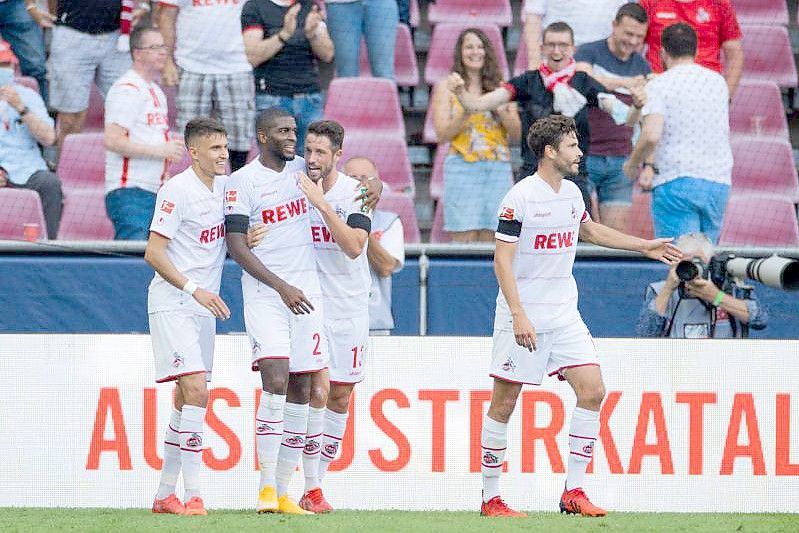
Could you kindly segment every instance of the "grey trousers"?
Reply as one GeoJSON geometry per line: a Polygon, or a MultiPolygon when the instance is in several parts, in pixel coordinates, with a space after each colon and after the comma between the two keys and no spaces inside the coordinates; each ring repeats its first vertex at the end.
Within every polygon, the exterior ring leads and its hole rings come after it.
{"type": "Polygon", "coordinates": [[[39,194],[41,201],[45,219],[48,239],[52,240],[57,238],[59,228],[63,209],[63,194],[60,180],[56,174],[47,170],[40,170],[31,175],[27,182],[21,185],[8,182],[9,186],[34,190],[39,194]]]}

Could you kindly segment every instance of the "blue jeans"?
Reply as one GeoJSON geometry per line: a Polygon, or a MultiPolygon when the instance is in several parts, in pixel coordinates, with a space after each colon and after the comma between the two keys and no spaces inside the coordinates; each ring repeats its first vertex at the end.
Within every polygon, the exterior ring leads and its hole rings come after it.
{"type": "Polygon", "coordinates": [[[304,143],[307,127],[313,122],[321,119],[323,115],[323,96],[321,92],[297,94],[292,97],[280,96],[256,92],[255,100],[257,112],[273,107],[278,107],[292,114],[295,118],[297,125],[297,142],[296,153],[304,157],[304,143]]]}
{"type": "Polygon", "coordinates": [[[42,30],[25,9],[24,0],[10,0],[0,3],[0,34],[10,45],[20,64],[21,73],[26,76],[31,76],[38,81],[41,95],[46,104],[48,103],[48,87],[46,73],[44,38],[42,30]]]}
{"type": "Polygon", "coordinates": [[[513,175],[511,163],[507,161],[486,161],[466,162],[460,154],[451,154],[446,157],[444,164],[444,230],[450,232],[461,232],[475,230],[495,230],[498,222],[497,215],[500,204],[512,185],[513,175]]]}
{"type": "Polygon", "coordinates": [[[611,156],[589,155],[586,160],[586,164],[590,180],[596,190],[600,205],[632,206],[632,181],[626,177],[622,169],[626,158],[622,156],[611,156]]]}
{"type": "Polygon", "coordinates": [[[693,177],[680,177],[654,188],[652,194],[652,215],[656,237],[678,237],[687,233],[700,232],[706,235],[713,243],[717,243],[720,233],[730,188],[731,186],[693,177]]]}
{"type": "Polygon", "coordinates": [[[399,23],[399,14],[396,0],[357,0],[353,2],[327,4],[327,24],[336,50],[335,64],[337,77],[358,77],[360,68],[360,45],[362,36],[365,38],[371,71],[375,77],[394,79],[394,54],[397,24],[399,23]]]}
{"type": "Polygon", "coordinates": [[[107,213],[113,224],[115,232],[114,240],[148,240],[149,230],[155,208],[156,194],[139,188],[119,188],[108,193],[105,200],[107,213]]]}

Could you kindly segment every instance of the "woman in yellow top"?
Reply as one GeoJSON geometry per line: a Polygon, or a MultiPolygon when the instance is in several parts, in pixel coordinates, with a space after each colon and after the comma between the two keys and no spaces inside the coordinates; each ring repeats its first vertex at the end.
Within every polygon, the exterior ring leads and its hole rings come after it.
{"type": "MultiPolygon", "coordinates": [[[[444,164],[444,229],[450,233],[454,242],[492,242],[497,224],[497,210],[502,199],[513,183],[509,144],[509,138],[518,139],[520,135],[520,122],[515,103],[506,104],[493,111],[467,114],[446,85],[446,78],[435,85],[432,103],[434,125],[439,143],[450,143],[450,150],[444,164]]],[[[483,31],[470,27],[461,33],[456,43],[453,71],[459,73],[466,82],[466,90],[478,96],[496,89],[503,80],[493,46],[483,31]]]]}

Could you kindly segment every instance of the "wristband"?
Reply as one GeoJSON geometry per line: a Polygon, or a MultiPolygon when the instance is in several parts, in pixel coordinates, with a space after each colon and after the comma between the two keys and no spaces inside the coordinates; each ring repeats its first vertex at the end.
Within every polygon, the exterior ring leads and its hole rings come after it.
{"type": "Polygon", "coordinates": [[[193,295],[194,292],[198,289],[198,285],[194,282],[192,280],[188,280],[185,284],[181,290],[189,295],[193,295]]]}
{"type": "Polygon", "coordinates": [[[719,290],[719,291],[714,300],[712,304],[714,307],[718,307],[721,303],[725,294],[722,290],[719,290]]]}

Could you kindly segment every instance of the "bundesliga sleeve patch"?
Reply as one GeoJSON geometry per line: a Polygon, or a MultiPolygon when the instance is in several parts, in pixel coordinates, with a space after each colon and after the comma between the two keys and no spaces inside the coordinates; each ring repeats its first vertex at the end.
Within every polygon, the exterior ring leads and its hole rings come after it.
{"type": "Polygon", "coordinates": [[[583,214],[581,218],[580,223],[585,223],[591,220],[591,218],[587,210],[584,210],[583,214]]]}
{"type": "Polygon", "coordinates": [[[230,189],[225,192],[225,205],[228,212],[232,211],[237,203],[237,190],[230,189]]]}
{"type": "Polygon", "coordinates": [[[503,220],[507,220],[509,221],[514,220],[514,209],[509,207],[503,207],[499,215],[499,219],[503,220]]]}
{"type": "Polygon", "coordinates": [[[174,203],[164,199],[160,207],[160,211],[161,211],[169,215],[171,215],[175,207],[174,203]]]}

